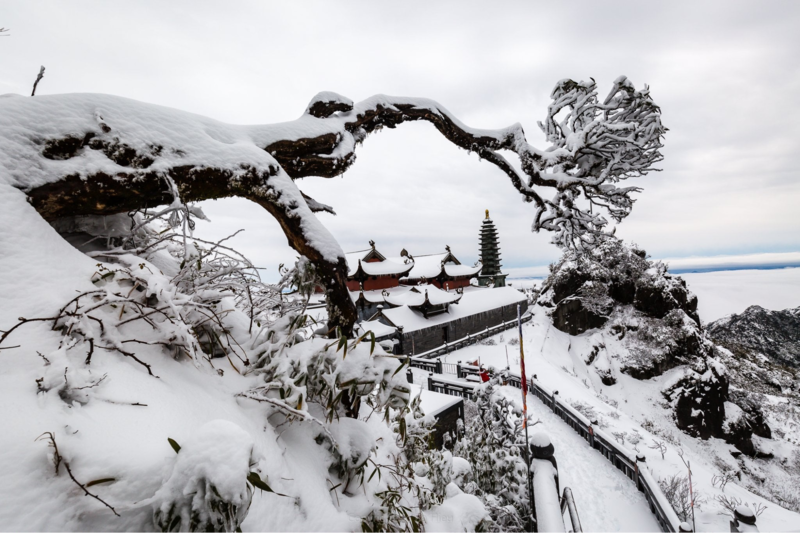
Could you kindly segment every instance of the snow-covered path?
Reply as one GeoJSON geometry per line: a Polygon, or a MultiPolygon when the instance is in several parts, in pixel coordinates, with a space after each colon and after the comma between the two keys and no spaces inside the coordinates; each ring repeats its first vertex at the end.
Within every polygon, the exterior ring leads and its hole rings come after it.
{"type": "MultiPolygon", "coordinates": [[[[528,408],[534,419],[541,420],[543,430],[548,433],[555,447],[555,455],[557,459],[561,490],[569,486],[573,492],[584,531],[661,531],[644,497],[629,479],[598,452],[592,449],[579,435],[538,399],[528,394],[528,408]]],[[[521,403],[520,393],[518,389],[506,387],[504,392],[517,403],[521,403]]]]}

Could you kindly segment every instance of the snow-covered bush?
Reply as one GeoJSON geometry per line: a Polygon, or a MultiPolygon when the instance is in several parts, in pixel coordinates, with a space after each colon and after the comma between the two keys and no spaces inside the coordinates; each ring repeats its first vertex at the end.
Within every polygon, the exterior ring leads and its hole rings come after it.
{"type": "Polygon", "coordinates": [[[472,484],[465,490],[479,496],[486,506],[495,525],[505,531],[521,531],[530,514],[528,494],[528,469],[519,447],[525,443],[522,434],[522,415],[508,399],[499,394],[500,379],[495,377],[476,390],[474,401],[467,401],[465,407],[465,417],[467,421],[465,435],[456,445],[454,455],[467,459],[472,465],[472,484]]]}
{"type": "Polygon", "coordinates": [[[239,529],[249,510],[253,489],[248,482],[253,449],[253,441],[249,434],[231,422],[216,419],[202,426],[191,440],[180,446],[176,445],[177,455],[169,477],[152,499],[154,510],[154,521],[157,528],[162,531],[234,531],[239,529]]]}
{"type": "Polygon", "coordinates": [[[685,475],[676,474],[665,478],[660,478],[658,481],[659,486],[681,521],[691,523],[692,519],[692,494],[694,498],[694,505],[695,509],[700,510],[705,500],[701,493],[695,487],[692,493],[690,490],[689,478],[685,475]]]}
{"type": "MultiPolygon", "coordinates": [[[[46,371],[36,384],[38,394],[56,396],[70,407],[89,405],[110,380],[107,374],[93,370],[98,365],[106,369],[104,357],[123,357],[155,380],[166,363],[192,362],[185,372],[215,373],[222,377],[227,370],[244,376],[245,389],[226,391],[242,402],[262,405],[265,430],[297,424],[312,427],[311,438],[327,452],[328,477],[334,487],[331,498],[359,490],[365,494],[364,521],[379,529],[421,529],[421,504],[432,506],[441,503],[450,470],[445,456],[424,452],[415,460],[431,464],[429,477],[416,480],[411,463],[404,455],[405,437],[395,443],[377,436],[366,421],[374,414],[396,428],[408,417],[409,387],[402,371],[405,361],[388,353],[371,337],[327,339],[312,336],[315,328],[305,314],[306,298],[318,281],[312,265],[301,257],[293,269],[284,269],[277,285],[262,284],[252,264],[222,243],[208,243],[192,237],[193,217],[203,214],[196,209],[176,204],[162,212],[133,214],[117,235],[106,237],[104,245],[90,253],[103,260],[92,277],[94,289],[79,293],[50,317],[23,320],[2,334],[4,339],[31,322],[48,321],[63,335],[58,349],[41,355],[46,371]],[[423,501],[426,483],[435,497],[423,501]],[[362,404],[370,407],[370,413],[358,418],[362,404]]],[[[181,448],[168,475],[151,498],[137,494],[137,500],[152,502],[152,522],[161,530],[234,530],[245,520],[254,489],[267,486],[259,473],[249,470],[256,462],[251,435],[225,421],[203,428],[181,448]]],[[[103,403],[121,403],[103,397],[103,403]]]]}

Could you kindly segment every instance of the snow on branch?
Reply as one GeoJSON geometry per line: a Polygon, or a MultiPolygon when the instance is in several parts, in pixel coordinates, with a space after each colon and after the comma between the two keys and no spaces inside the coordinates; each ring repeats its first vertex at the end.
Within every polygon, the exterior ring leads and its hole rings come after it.
{"type": "Polygon", "coordinates": [[[326,280],[332,330],[340,326],[348,336],[357,315],[345,287],[347,270],[342,249],[313,213],[334,209],[303,194],[294,180],[305,176],[332,177],[342,174],[355,160],[355,149],[369,134],[410,121],[428,121],[450,142],[487,160],[504,172],[525,201],[534,203],[533,231],[552,230],[554,242],[561,247],[583,249],[602,240],[608,219],[620,221],[630,213],[638,187],[620,187],[620,181],[648,173],[661,159],[662,138],[667,129],[661,124],[660,111],[646,88],[637,91],[627,78],[619,77],[604,100],[598,98],[595,82],[560,81],[555,87],[545,120],[540,124],[550,144],[542,150],[529,144],[519,123],[495,131],[468,127],[435,100],[377,95],[357,103],[330,91],[316,95],[299,118],[288,123],[248,126],[229,125],[192,114],[112,96],[92,94],[47,95],[29,99],[10,94],[0,99],[0,181],[24,191],[32,205],[49,221],[76,215],[106,215],[166,205],[186,205],[195,201],[232,196],[246,197],[268,210],[279,222],[291,246],[313,263],[320,278],[326,280]],[[521,163],[521,172],[506,159],[504,152],[515,153],[521,163]]]}

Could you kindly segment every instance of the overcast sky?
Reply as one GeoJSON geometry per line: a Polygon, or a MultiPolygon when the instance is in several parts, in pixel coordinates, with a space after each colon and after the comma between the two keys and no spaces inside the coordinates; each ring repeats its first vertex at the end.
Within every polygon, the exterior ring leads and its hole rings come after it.
{"type": "MultiPolygon", "coordinates": [[[[36,94],[84,92],[109,93],[186,110],[235,124],[270,123],[298,118],[316,92],[330,89],[358,101],[376,93],[434,98],[471,126],[493,128],[522,122],[530,142],[546,146],[535,122],[543,118],[553,85],[562,78],[595,79],[603,97],[616,77],[624,73],[639,87],[647,83],[668,127],[661,172],[631,182],[643,188],[632,214],[617,231],[658,258],[800,251],[800,188],[795,161],[800,143],[800,2],[412,2],[208,2],[4,1],[0,5],[0,27],[11,28],[9,37],[0,37],[0,93],[28,93],[40,65],[48,68],[36,94]]],[[[560,255],[546,234],[531,234],[532,205],[523,203],[503,173],[448,143],[428,124],[409,124],[371,136],[358,151],[358,161],[342,178],[307,178],[299,184],[306,193],[334,207],[339,216],[319,215],[346,251],[364,249],[371,238],[385,254],[397,255],[403,246],[413,254],[441,252],[447,243],[465,264],[478,258],[478,233],[484,210],[489,208],[499,231],[505,267],[544,265],[560,255]]],[[[233,198],[204,205],[213,223],[202,230],[206,236],[247,229],[235,242],[257,263],[274,273],[277,264],[294,258],[277,224],[257,206],[233,198]]]]}

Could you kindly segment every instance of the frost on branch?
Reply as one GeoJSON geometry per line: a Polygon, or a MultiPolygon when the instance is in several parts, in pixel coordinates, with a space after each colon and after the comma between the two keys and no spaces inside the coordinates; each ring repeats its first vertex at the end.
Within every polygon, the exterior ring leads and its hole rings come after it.
{"type": "Polygon", "coordinates": [[[646,89],[636,90],[626,77],[619,77],[604,101],[597,97],[595,82],[559,81],[542,127],[550,145],[542,149],[530,146],[519,123],[496,131],[468,127],[435,100],[377,95],[357,103],[335,93],[323,92],[314,97],[301,117],[292,122],[270,125],[236,126],[173,110],[106,95],[78,94],[24,98],[11,95],[0,100],[0,180],[25,192],[33,206],[49,221],[81,215],[108,215],[156,206],[234,196],[246,197],[262,206],[279,221],[290,245],[313,264],[326,288],[330,329],[340,328],[350,337],[357,313],[346,289],[346,266],[342,249],[313,213],[333,209],[304,195],[293,180],[308,176],[331,177],[344,173],[355,160],[355,149],[371,133],[410,121],[427,121],[453,143],[503,170],[525,201],[536,203],[532,229],[553,231],[556,245],[583,250],[603,239],[607,218],[620,221],[630,213],[637,188],[618,186],[620,181],[648,173],[662,158],[660,151],[664,133],[659,110],[646,89]],[[521,173],[504,156],[504,152],[515,153],[521,164],[521,173]]]}

